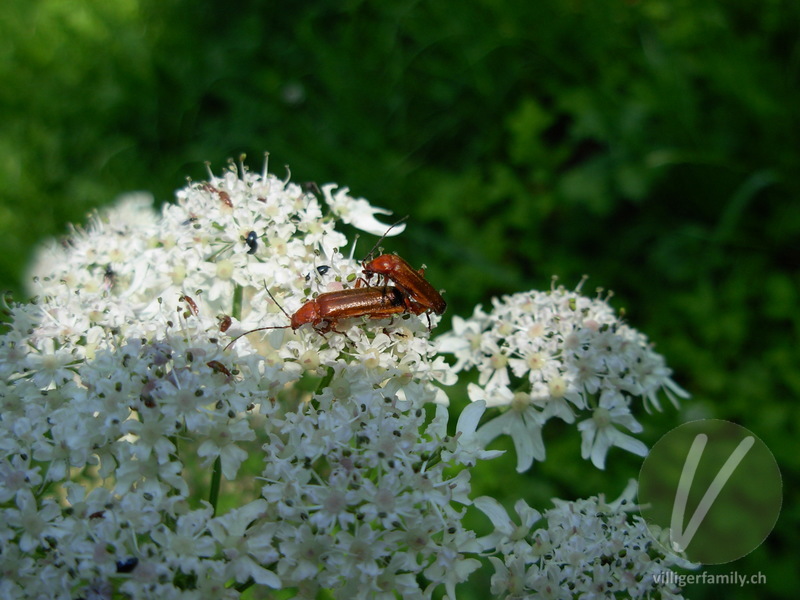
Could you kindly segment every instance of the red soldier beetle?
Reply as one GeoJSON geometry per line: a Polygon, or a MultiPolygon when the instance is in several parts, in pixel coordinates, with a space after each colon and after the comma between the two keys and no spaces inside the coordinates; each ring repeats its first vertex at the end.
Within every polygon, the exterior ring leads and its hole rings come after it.
{"type": "MultiPolygon", "coordinates": [[[[418,315],[427,310],[411,302],[400,288],[391,286],[353,288],[323,293],[305,303],[291,316],[278,305],[290,321],[290,325],[261,327],[250,330],[236,337],[227,345],[226,349],[242,336],[258,331],[289,328],[296,330],[309,322],[321,336],[330,331],[335,331],[339,321],[348,318],[368,317],[374,319],[388,318],[400,313],[411,312],[418,315]]],[[[271,298],[277,303],[271,293],[267,290],[271,298]]]]}
{"type": "MultiPolygon", "coordinates": [[[[441,295],[424,277],[424,269],[415,270],[409,263],[399,256],[390,254],[382,254],[376,258],[362,261],[363,271],[367,281],[374,275],[384,278],[385,284],[390,281],[402,291],[406,297],[406,309],[416,315],[430,310],[439,316],[445,312],[447,304],[441,295]]],[[[381,237],[367,256],[371,257],[380,243],[393,228],[408,218],[404,217],[389,227],[385,234],[381,237]]]]}
{"type": "Polygon", "coordinates": [[[316,330],[323,333],[333,330],[339,320],[367,316],[374,319],[386,318],[399,313],[407,312],[406,304],[407,300],[402,291],[398,287],[384,286],[380,287],[346,289],[324,293],[307,302],[290,317],[292,329],[297,329],[307,323],[312,323],[316,330]]]}
{"type": "Polygon", "coordinates": [[[392,282],[402,291],[406,298],[408,311],[418,314],[429,310],[440,316],[446,309],[447,304],[441,295],[425,278],[423,269],[417,270],[413,269],[409,263],[398,255],[385,254],[363,264],[363,271],[368,279],[375,275],[379,275],[392,282]],[[420,308],[411,308],[415,303],[420,308]]]}

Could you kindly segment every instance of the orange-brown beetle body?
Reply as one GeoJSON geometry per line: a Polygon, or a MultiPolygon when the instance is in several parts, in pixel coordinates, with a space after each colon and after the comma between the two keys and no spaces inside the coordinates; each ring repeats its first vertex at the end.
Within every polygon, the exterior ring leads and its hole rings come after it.
{"type": "Polygon", "coordinates": [[[407,301],[406,310],[419,314],[429,310],[438,315],[444,313],[447,305],[440,293],[425,279],[423,270],[414,270],[409,263],[398,255],[384,254],[364,264],[363,271],[367,276],[378,275],[393,282],[404,294],[407,301]],[[418,307],[413,307],[414,303],[418,307]]]}
{"type": "Polygon", "coordinates": [[[389,317],[395,314],[407,312],[407,298],[399,288],[390,286],[346,289],[324,293],[304,304],[291,316],[291,329],[297,329],[307,323],[311,323],[317,331],[323,333],[335,328],[339,320],[349,318],[355,318],[365,316],[376,319],[389,317]]]}
{"type": "Polygon", "coordinates": [[[367,316],[374,319],[387,318],[400,313],[409,312],[420,314],[426,310],[419,305],[413,304],[399,288],[391,286],[345,289],[321,294],[317,297],[304,303],[294,314],[288,315],[291,325],[262,327],[251,330],[233,338],[226,347],[230,347],[238,338],[257,331],[291,328],[295,330],[306,324],[311,324],[318,333],[323,334],[335,329],[340,320],[367,316]]]}

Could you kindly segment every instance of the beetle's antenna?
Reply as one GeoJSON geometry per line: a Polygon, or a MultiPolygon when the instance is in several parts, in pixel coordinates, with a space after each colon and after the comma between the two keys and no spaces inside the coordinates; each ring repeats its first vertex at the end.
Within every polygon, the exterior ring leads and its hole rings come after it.
{"type": "MultiPolygon", "coordinates": [[[[266,292],[272,300],[278,307],[285,316],[291,321],[291,317],[284,309],[281,305],[272,294],[269,290],[266,284],[266,282],[264,282],[265,290],[266,292]]],[[[253,330],[256,331],[258,330],[253,330]]]]}
{"type": "MultiPolygon", "coordinates": [[[[292,325],[286,325],[284,326],[268,326],[252,329],[240,334],[232,339],[224,348],[225,351],[230,348],[238,339],[242,337],[258,331],[290,328],[292,325]]],[[[265,290],[269,296],[291,323],[291,317],[276,299],[269,290],[265,282],[264,281],[265,290]]]]}
{"type": "Polygon", "coordinates": [[[290,325],[286,325],[284,326],[268,326],[252,329],[240,334],[233,338],[231,340],[224,348],[223,350],[227,350],[240,338],[255,332],[266,330],[284,329],[292,327],[290,325]]]}
{"type": "Polygon", "coordinates": [[[391,225],[386,231],[378,240],[371,250],[365,257],[362,261],[362,263],[367,261],[368,258],[371,258],[381,243],[387,236],[392,229],[404,222],[409,218],[409,215],[406,215],[391,225]]]}

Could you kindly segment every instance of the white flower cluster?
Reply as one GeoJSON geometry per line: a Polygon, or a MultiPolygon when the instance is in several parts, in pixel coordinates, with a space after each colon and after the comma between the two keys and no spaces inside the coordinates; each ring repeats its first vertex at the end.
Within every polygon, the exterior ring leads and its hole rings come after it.
{"type": "Polygon", "coordinates": [[[516,524],[496,500],[486,497],[477,498],[474,503],[493,523],[496,531],[480,540],[486,548],[495,571],[491,581],[491,592],[498,598],[526,598],[548,600],[572,600],[576,598],[658,598],[674,600],[682,598],[679,587],[666,585],[660,575],[674,566],[693,568],[697,566],[672,555],[666,555],[659,544],[653,540],[642,518],[638,516],[629,517],[628,512],[637,508],[629,503],[636,491],[633,483],[618,501],[607,504],[602,496],[571,502],[554,500],[555,507],[541,514],[520,500],[514,506],[520,522],[516,524]],[[546,524],[535,527],[544,517],[546,524]]]}
{"type": "Polygon", "coordinates": [[[300,186],[232,166],[224,175],[179,191],[177,201],[157,214],[141,196],[130,197],[40,254],[35,270],[37,298],[31,303],[8,306],[9,326],[0,343],[0,598],[88,597],[235,598],[246,586],[297,587],[305,598],[321,585],[351,599],[355,585],[363,597],[383,597],[386,589],[450,589],[478,564],[459,553],[469,550],[470,535],[460,524],[459,503],[467,503],[468,472],[453,477],[444,468],[483,457],[473,432],[482,411],[473,412],[463,435],[448,439],[444,406],[426,426],[424,404],[447,401],[439,385],[452,383],[454,375],[429,342],[428,318],[406,314],[379,320],[339,320],[336,331],[322,336],[310,324],[292,331],[267,290],[291,313],[316,294],[354,286],[361,266],[337,251],[347,240],[333,228],[338,214],[357,227],[383,232],[388,227],[375,220],[376,209],[326,185],[321,193],[331,213],[300,186]],[[228,347],[234,336],[264,324],[283,328],[246,335],[228,347]]]}
{"type": "Polygon", "coordinates": [[[559,287],[544,292],[534,291],[493,299],[493,310],[487,314],[478,305],[470,319],[453,318],[453,330],[437,338],[439,351],[456,355],[455,371],[475,368],[479,374],[478,384],[469,384],[468,391],[471,401],[484,400],[489,407],[502,407],[507,410],[482,426],[478,432],[486,443],[504,433],[512,437],[517,455],[517,471],[528,470],[535,460],[544,460],[546,454],[541,429],[550,418],[556,417],[573,424],[577,414],[589,412],[588,418],[577,424],[582,436],[582,457],[591,459],[596,468],[604,468],[606,453],[614,445],[644,457],[648,450],[643,443],[617,429],[618,425],[634,433],[643,430],[629,409],[636,396],[660,411],[657,394],[663,390],[676,406],[676,396],[687,397],[686,393],[672,381],[662,356],[654,352],[644,335],[621,322],[607,302],[599,297],[594,299],[580,295],[580,285],[575,292],[559,287]]]}
{"type": "Polygon", "coordinates": [[[382,394],[380,390],[362,391],[338,398],[331,392],[318,396],[318,405],[287,416],[272,426],[271,443],[265,446],[262,495],[268,507],[263,526],[270,530],[280,556],[275,569],[284,585],[298,588],[298,598],[316,598],[321,589],[332,590],[336,598],[396,598],[429,597],[438,583],[444,583],[450,598],[455,598],[455,586],[481,565],[473,556],[480,550],[473,533],[462,525],[463,507],[469,504],[469,470],[446,474],[447,468],[454,464],[473,465],[475,458],[469,443],[484,408],[462,413],[454,438],[447,435],[447,408],[437,404],[434,419],[428,419],[424,409],[382,394]],[[435,582],[420,589],[420,581],[435,582]]]}
{"type": "MultiPolygon", "coordinates": [[[[496,533],[480,540],[462,521],[470,499],[470,467],[499,453],[485,450],[486,440],[505,430],[513,434],[523,464],[544,456],[538,430],[550,415],[569,420],[599,397],[591,419],[581,424],[596,465],[610,444],[632,446],[610,423],[638,426],[627,410],[630,396],[641,395],[654,404],[657,390],[665,386],[680,395],[661,359],[647,348],[643,337],[617,322],[606,305],[561,290],[512,296],[467,321],[455,318],[455,332],[440,338],[442,349],[457,354],[456,368],[448,365],[428,336],[440,317],[387,310],[394,318],[325,318],[317,313],[320,295],[358,286],[362,266],[338,252],[348,240],[333,228],[339,221],[378,235],[387,231],[376,215],[383,212],[329,184],[315,195],[293,183],[232,165],[221,175],[178,191],[177,202],[154,212],[149,196],[132,195],[40,253],[33,268],[35,299],[7,307],[7,329],[0,338],[0,598],[87,598],[234,599],[253,586],[259,598],[277,587],[298,598],[430,598],[443,592],[450,598],[489,551],[498,573],[492,581],[497,594],[538,588],[542,576],[555,583],[543,597],[585,585],[586,571],[571,570],[569,560],[547,561],[570,548],[615,583],[634,590],[627,573],[645,573],[639,537],[625,534],[615,516],[582,531],[591,512],[581,504],[559,505],[548,533],[553,550],[536,554],[535,538],[516,535],[497,503],[482,498],[477,504],[495,522],[496,533]],[[455,382],[455,370],[473,366],[480,371],[480,386],[470,386],[472,400],[449,435],[444,387],[455,382]],[[511,411],[477,429],[487,406],[511,404],[511,411]]],[[[528,530],[539,515],[519,504],[528,530]]]]}

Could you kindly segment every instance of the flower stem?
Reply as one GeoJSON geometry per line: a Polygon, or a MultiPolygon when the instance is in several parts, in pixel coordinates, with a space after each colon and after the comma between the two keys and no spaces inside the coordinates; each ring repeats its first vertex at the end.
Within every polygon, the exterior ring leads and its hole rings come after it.
{"type": "Polygon", "coordinates": [[[321,380],[317,386],[316,393],[321,393],[324,389],[328,387],[334,376],[334,369],[331,367],[329,367],[326,374],[321,380]]]}
{"type": "Polygon", "coordinates": [[[209,501],[212,507],[214,516],[216,512],[219,495],[219,490],[221,482],[221,457],[218,456],[214,463],[212,474],[209,497],[209,501]]]}
{"type": "Polygon", "coordinates": [[[251,587],[255,582],[253,578],[252,577],[243,583],[238,584],[234,586],[232,588],[241,593],[251,587]]]}
{"type": "Polygon", "coordinates": [[[237,284],[234,288],[233,300],[232,307],[232,317],[238,320],[241,320],[242,305],[243,293],[243,287],[237,284]]]}

